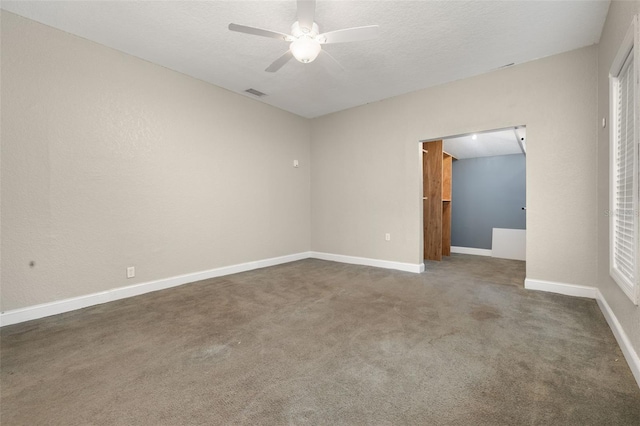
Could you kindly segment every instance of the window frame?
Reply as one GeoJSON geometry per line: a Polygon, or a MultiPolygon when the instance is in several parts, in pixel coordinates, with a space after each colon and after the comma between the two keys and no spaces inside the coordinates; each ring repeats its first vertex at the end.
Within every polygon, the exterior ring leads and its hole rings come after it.
{"type": "Polygon", "coordinates": [[[640,100],[640,30],[638,22],[638,16],[634,16],[632,22],[612,64],[609,75],[609,108],[610,112],[609,127],[610,144],[609,201],[609,255],[610,275],[632,302],[637,306],[640,299],[640,221],[638,213],[640,193],[640,108],[638,104],[640,100]],[[632,116],[634,121],[634,133],[632,142],[634,146],[633,175],[633,222],[634,234],[633,241],[635,253],[633,269],[633,279],[629,280],[616,268],[615,253],[616,235],[615,231],[617,210],[616,212],[616,187],[618,136],[618,83],[619,77],[630,55],[633,55],[633,103],[635,110],[632,116]]]}

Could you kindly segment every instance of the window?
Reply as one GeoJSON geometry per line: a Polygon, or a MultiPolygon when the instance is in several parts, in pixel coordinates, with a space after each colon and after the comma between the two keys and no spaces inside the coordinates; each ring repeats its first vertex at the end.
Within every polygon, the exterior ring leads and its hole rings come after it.
{"type": "Polygon", "coordinates": [[[639,90],[640,63],[638,25],[638,18],[634,17],[632,24],[612,65],[610,76],[610,162],[610,273],[613,278],[634,303],[638,303],[640,288],[639,278],[640,268],[639,261],[640,249],[640,225],[638,203],[640,192],[639,176],[640,172],[639,126],[640,122],[638,102],[640,101],[639,90]]]}

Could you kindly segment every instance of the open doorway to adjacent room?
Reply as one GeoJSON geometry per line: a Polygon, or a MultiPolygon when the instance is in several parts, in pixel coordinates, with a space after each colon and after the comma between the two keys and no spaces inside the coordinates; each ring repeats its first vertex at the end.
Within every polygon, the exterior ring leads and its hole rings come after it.
{"type": "Polygon", "coordinates": [[[454,253],[460,253],[509,259],[526,260],[526,126],[522,125],[461,135],[450,136],[421,142],[423,201],[423,247],[425,260],[439,260],[454,253]]]}

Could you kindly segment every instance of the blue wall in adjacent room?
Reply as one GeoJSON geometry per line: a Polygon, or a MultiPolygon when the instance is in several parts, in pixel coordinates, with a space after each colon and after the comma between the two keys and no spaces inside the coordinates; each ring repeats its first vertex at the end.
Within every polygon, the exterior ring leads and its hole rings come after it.
{"type": "Polygon", "coordinates": [[[484,157],[453,161],[452,178],[452,246],[488,249],[492,248],[492,228],[526,229],[526,212],[521,209],[526,205],[526,169],[525,154],[512,155],[484,157]]]}

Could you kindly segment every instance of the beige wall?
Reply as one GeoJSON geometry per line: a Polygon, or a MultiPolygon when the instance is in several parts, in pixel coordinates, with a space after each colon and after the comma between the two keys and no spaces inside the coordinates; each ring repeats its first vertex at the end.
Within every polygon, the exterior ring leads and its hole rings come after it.
{"type": "Polygon", "coordinates": [[[311,156],[312,162],[312,250],[317,251],[413,263],[422,263],[421,168],[418,141],[521,124],[527,125],[527,278],[592,286],[596,285],[597,222],[596,201],[596,110],[597,49],[589,47],[495,72],[367,105],[313,120],[311,156]],[[384,240],[385,231],[393,234],[390,243],[384,240]]]}
{"type": "MultiPolygon", "coordinates": [[[[609,207],[609,135],[610,127],[604,128],[598,127],[598,162],[597,166],[598,186],[598,279],[597,283],[601,292],[611,307],[633,345],[637,354],[640,354],[640,307],[633,305],[629,299],[609,276],[609,222],[604,213],[609,207]]],[[[598,76],[598,118],[609,117],[609,83],[608,76],[613,60],[630,25],[634,14],[640,14],[640,1],[615,1],[611,4],[598,48],[599,71],[598,76]]]]}
{"type": "Polygon", "coordinates": [[[132,284],[261,259],[308,251],[310,247],[310,177],[309,168],[310,128],[308,120],[4,11],[2,15],[2,152],[1,157],[2,311],[98,292],[132,284]],[[136,279],[126,279],[126,266],[136,265],[136,279]],[[299,159],[301,168],[292,168],[292,160],[299,159]]]}

